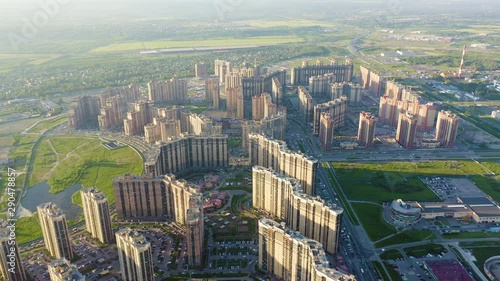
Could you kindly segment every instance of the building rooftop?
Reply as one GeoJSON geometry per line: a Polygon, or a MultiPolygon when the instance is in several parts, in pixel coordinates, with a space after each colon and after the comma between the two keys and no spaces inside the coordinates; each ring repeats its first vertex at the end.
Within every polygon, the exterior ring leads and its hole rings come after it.
{"type": "Polygon", "coordinates": [[[470,209],[476,213],[479,217],[500,217],[500,207],[494,205],[492,206],[470,206],[470,209]]]}
{"type": "Polygon", "coordinates": [[[472,207],[472,206],[476,205],[493,206],[494,204],[489,198],[485,197],[459,197],[458,200],[460,202],[468,205],[472,207]]]}
{"type": "Polygon", "coordinates": [[[427,268],[429,268],[437,279],[437,281],[474,281],[474,280],[457,260],[432,260],[430,261],[425,261],[427,268]]]}

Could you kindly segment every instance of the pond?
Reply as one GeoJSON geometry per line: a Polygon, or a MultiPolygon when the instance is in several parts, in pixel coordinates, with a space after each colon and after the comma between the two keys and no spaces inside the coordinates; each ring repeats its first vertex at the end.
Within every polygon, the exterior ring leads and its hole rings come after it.
{"type": "Polygon", "coordinates": [[[77,218],[82,214],[82,208],[77,205],[72,203],[72,195],[81,189],[81,185],[75,185],[70,187],[63,191],[56,194],[49,193],[50,187],[47,183],[40,183],[29,189],[27,194],[22,198],[21,202],[22,206],[32,212],[37,212],[37,206],[43,203],[52,202],[59,206],[66,216],[66,220],[73,220],[77,218]]]}

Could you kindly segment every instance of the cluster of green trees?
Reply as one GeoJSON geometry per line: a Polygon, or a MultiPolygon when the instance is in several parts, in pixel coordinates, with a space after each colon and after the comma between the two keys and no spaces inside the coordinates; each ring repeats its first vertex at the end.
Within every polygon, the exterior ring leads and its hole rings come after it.
{"type": "MultiPolygon", "coordinates": [[[[412,57],[406,58],[403,60],[411,64],[425,65],[438,66],[459,67],[461,60],[461,56],[448,56],[438,56],[416,57],[412,57]]],[[[482,71],[487,70],[497,70],[500,66],[500,61],[493,59],[488,59],[472,56],[467,57],[466,67],[471,68],[482,71]]]]}
{"type": "Polygon", "coordinates": [[[169,79],[175,75],[179,77],[194,77],[194,64],[204,61],[211,62],[217,58],[230,60],[237,64],[245,61],[266,64],[307,56],[326,56],[330,54],[331,50],[325,47],[309,45],[280,45],[247,50],[238,50],[229,52],[181,55],[172,55],[148,58],[141,57],[120,60],[116,59],[101,63],[90,63],[82,61],[82,65],[71,62],[61,61],[60,65],[35,67],[18,72],[0,75],[0,82],[8,91],[0,92],[0,100],[25,97],[48,97],[56,93],[68,93],[92,89],[126,85],[132,83],[145,83],[151,80],[164,80],[169,79]]]}

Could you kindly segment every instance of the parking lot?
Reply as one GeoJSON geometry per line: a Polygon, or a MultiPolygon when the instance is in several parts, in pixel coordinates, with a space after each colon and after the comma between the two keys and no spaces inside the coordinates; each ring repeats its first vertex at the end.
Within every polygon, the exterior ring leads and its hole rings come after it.
{"type": "Polygon", "coordinates": [[[444,202],[455,203],[458,197],[486,197],[487,195],[482,192],[479,188],[477,188],[473,182],[466,178],[448,178],[435,177],[431,178],[424,178],[422,179],[434,193],[440,197],[444,202]]]}

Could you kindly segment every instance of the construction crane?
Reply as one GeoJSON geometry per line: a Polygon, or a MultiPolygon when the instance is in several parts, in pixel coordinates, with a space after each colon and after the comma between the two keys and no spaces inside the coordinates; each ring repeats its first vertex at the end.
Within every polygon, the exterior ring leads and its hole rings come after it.
{"type": "Polygon", "coordinates": [[[465,44],[463,50],[462,54],[461,61],[458,73],[458,78],[460,79],[462,78],[462,74],[464,62],[465,55],[466,53],[467,47],[465,44]]]}

